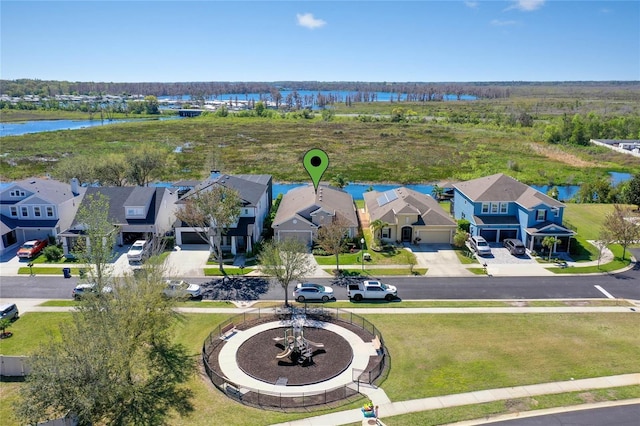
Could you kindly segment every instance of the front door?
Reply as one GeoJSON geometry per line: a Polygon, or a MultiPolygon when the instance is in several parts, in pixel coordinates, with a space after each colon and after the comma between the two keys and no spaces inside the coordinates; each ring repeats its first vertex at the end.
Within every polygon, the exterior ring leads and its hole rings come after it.
{"type": "Polygon", "coordinates": [[[410,227],[403,227],[401,231],[402,237],[402,242],[411,242],[412,240],[412,228],[410,227]]]}

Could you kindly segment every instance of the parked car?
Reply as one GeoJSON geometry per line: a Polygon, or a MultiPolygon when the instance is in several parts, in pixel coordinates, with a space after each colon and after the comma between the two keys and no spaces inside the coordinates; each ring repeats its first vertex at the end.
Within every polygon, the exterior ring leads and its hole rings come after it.
{"type": "Polygon", "coordinates": [[[521,255],[525,254],[526,250],[526,249],[523,243],[518,239],[505,239],[503,242],[503,246],[508,249],[511,255],[521,255]]]}
{"type": "Polygon", "coordinates": [[[318,300],[323,302],[327,302],[330,300],[335,298],[334,295],[333,288],[328,286],[323,286],[318,284],[306,283],[302,283],[297,285],[293,292],[293,298],[299,302],[303,303],[308,300],[318,300]]]}
{"type": "Polygon", "coordinates": [[[18,258],[25,258],[27,259],[32,258],[39,254],[48,244],[48,239],[43,239],[41,240],[33,240],[25,242],[20,248],[17,253],[18,258]]]}
{"type": "MultiPolygon", "coordinates": [[[[74,300],[79,300],[88,294],[92,294],[96,295],[98,294],[97,287],[95,283],[85,283],[79,284],[72,290],[72,296],[74,300]]],[[[102,289],[102,293],[112,293],[113,289],[109,286],[104,286],[102,289]]]]}
{"type": "Polygon", "coordinates": [[[384,299],[391,302],[397,298],[397,287],[383,283],[379,281],[367,280],[360,283],[352,284],[348,284],[347,289],[347,295],[349,299],[358,302],[364,299],[384,299]]]}
{"type": "Polygon", "coordinates": [[[131,247],[127,253],[127,257],[130,262],[141,262],[147,255],[149,248],[149,242],[145,240],[136,240],[131,247]]]}
{"type": "Polygon", "coordinates": [[[16,304],[12,303],[8,304],[4,304],[0,305],[0,319],[5,320],[3,319],[15,320],[19,318],[19,312],[16,304]]]}
{"type": "Polygon", "coordinates": [[[194,299],[202,296],[201,288],[198,284],[194,284],[181,280],[166,280],[166,287],[163,291],[164,295],[168,297],[188,297],[194,299]]]}
{"type": "Polygon", "coordinates": [[[491,249],[488,243],[484,237],[478,236],[473,236],[470,240],[470,245],[471,249],[475,251],[480,256],[488,256],[492,254],[491,249]]]}

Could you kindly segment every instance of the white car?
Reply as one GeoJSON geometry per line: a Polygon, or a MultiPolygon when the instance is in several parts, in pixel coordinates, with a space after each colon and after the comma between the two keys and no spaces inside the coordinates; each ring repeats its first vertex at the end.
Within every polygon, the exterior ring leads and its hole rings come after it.
{"type": "Polygon", "coordinates": [[[298,284],[293,292],[293,298],[299,302],[303,303],[308,300],[318,300],[324,302],[334,299],[334,294],[332,288],[328,286],[324,286],[317,284],[305,283],[303,284],[298,284]]]}
{"type": "Polygon", "coordinates": [[[181,280],[167,280],[167,285],[163,292],[168,297],[188,297],[194,299],[200,297],[202,293],[201,288],[198,284],[194,284],[181,280]]]}
{"type": "MultiPolygon", "coordinates": [[[[72,295],[73,299],[77,300],[81,299],[84,295],[91,294],[98,294],[95,283],[85,283],[83,284],[78,284],[72,291],[72,295]]],[[[108,286],[104,286],[102,289],[102,293],[106,294],[114,292],[113,291],[112,287],[108,286]]]]}
{"type": "Polygon", "coordinates": [[[127,257],[130,262],[140,262],[146,257],[148,249],[149,243],[145,240],[136,240],[133,244],[127,253],[127,257]]]}

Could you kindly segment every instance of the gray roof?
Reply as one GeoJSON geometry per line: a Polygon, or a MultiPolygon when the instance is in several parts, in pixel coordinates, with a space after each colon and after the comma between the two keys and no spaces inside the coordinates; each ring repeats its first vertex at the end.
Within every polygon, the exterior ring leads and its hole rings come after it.
{"type": "Polygon", "coordinates": [[[420,218],[416,224],[421,224],[420,220],[426,225],[456,225],[456,223],[440,206],[437,201],[430,196],[405,187],[399,187],[382,193],[377,191],[373,191],[365,192],[363,196],[369,215],[370,221],[380,220],[391,224],[396,223],[396,216],[399,214],[415,214],[420,218]]]}
{"type": "MultiPolygon", "coordinates": [[[[82,202],[81,206],[85,204],[89,195],[102,194],[106,196],[109,200],[109,219],[114,224],[147,224],[151,225],[155,223],[157,213],[162,206],[162,200],[165,193],[169,189],[162,187],[123,187],[88,187],[82,202]],[[151,196],[151,203],[146,218],[142,219],[126,219],[125,205],[140,206],[145,204],[128,204],[128,199],[137,200],[147,199],[151,196]]],[[[75,218],[72,226],[78,225],[75,218]]]]}
{"type": "Polygon", "coordinates": [[[180,200],[181,201],[199,192],[208,188],[213,185],[220,185],[237,191],[245,206],[257,206],[262,196],[270,187],[272,179],[270,175],[231,175],[223,174],[200,183],[184,195],[180,200]]]}
{"type": "Polygon", "coordinates": [[[345,191],[325,184],[320,184],[316,193],[313,186],[310,184],[292,189],[283,196],[274,219],[273,226],[276,226],[298,216],[312,222],[311,214],[319,209],[323,209],[344,219],[353,227],[357,227],[358,221],[352,196],[345,191]]]}
{"type": "MultiPolygon", "coordinates": [[[[24,179],[25,180],[16,181],[11,185],[9,185],[2,189],[2,192],[9,191],[17,187],[21,188],[28,192],[32,192],[40,198],[50,204],[59,205],[71,199],[75,196],[71,191],[71,187],[70,183],[66,183],[51,179],[34,178],[24,179]]],[[[0,201],[4,204],[14,204],[17,202],[7,199],[5,196],[0,201]]],[[[81,194],[86,188],[80,187],[79,190],[81,194]]]]}
{"type": "Polygon", "coordinates": [[[524,184],[509,176],[500,173],[476,179],[454,184],[455,188],[469,198],[472,202],[514,202],[528,209],[531,209],[542,204],[553,207],[564,207],[564,204],[524,184]]]}

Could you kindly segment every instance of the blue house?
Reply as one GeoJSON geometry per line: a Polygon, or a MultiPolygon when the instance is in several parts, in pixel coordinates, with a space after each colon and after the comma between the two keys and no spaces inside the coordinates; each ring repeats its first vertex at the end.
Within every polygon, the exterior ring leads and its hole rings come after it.
{"type": "Polygon", "coordinates": [[[571,239],[576,233],[563,225],[564,204],[506,175],[501,173],[493,175],[454,184],[454,194],[452,210],[455,220],[465,219],[470,222],[470,232],[472,236],[482,236],[489,242],[500,242],[507,238],[517,238],[523,241],[528,250],[541,250],[544,237],[557,237],[557,243],[552,252],[568,252],[571,239]]]}

